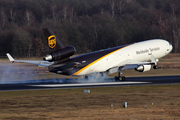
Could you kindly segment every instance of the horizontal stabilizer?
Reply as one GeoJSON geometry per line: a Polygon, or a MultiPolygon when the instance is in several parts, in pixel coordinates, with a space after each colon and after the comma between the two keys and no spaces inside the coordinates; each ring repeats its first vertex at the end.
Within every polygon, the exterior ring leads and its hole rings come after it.
{"type": "Polygon", "coordinates": [[[14,62],[14,58],[8,53],[6,53],[7,56],[10,61],[14,62]]]}
{"type": "Polygon", "coordinates": [[[12,62],[16,62],[27,63],[36,65],[41,66],[48,67],[48,66],[53,64],[54,62],[43,61],[39,61],[27,60],[16,60],[8,53],[6,54],[10,61],[12,62]]]}

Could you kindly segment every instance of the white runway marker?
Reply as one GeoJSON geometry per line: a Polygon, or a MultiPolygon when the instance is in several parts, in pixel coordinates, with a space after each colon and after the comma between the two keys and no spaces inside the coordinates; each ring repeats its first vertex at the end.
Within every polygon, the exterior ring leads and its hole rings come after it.
{"type": "Polygon", "coordinates": [[[123,84],[121,85],[126,84],[139,84],[150,83],[152,82],[107,82],[105,83],[90,83],[76,84],[53,84],[39,85],[30,85],[28,86],[41,87],[66,87],[81,86],[91,86],[106,85],[116,85],[123,84]]]}

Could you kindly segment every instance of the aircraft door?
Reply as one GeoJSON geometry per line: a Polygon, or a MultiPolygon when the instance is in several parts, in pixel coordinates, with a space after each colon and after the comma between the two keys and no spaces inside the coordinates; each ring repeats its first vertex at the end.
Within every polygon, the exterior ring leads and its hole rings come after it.
{"type": "Polygon", "coordinates": [[[151,57],[152,53],[150,49],[149,48],[148,55],[150,55],[151,57]]]}

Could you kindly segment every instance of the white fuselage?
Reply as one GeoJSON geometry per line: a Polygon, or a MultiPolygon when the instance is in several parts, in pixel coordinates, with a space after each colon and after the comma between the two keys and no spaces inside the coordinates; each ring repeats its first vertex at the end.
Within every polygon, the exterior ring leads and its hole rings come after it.
{"type": "Polygon", "coordinates": [[[160,39],[156,39],[152,40],[149,40],[132,44],[128,46],[121,48],[106,55],[93,62],[86,67],[75,75],[84,75],[89,74],[95,72],[103,72],[109,69],[114,67],[121,66],[125,65],[127,63],[124,61],[130,60],[138,62],[146,62],[151,61],[151,56],[153,55],[155,59],[161,58],[162,57],[168,54],[172,50],[172,46],[168,41],[160,39]]]}

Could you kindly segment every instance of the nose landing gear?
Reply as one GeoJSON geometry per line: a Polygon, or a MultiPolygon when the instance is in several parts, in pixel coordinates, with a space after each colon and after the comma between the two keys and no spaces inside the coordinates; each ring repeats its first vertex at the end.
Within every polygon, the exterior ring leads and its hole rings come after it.
{"type": "Polygon", "coordinates": [[[156,64],[155,66],[154,64],[153,69],[160,69],[162,67],[158,67],[156,64]]]}

